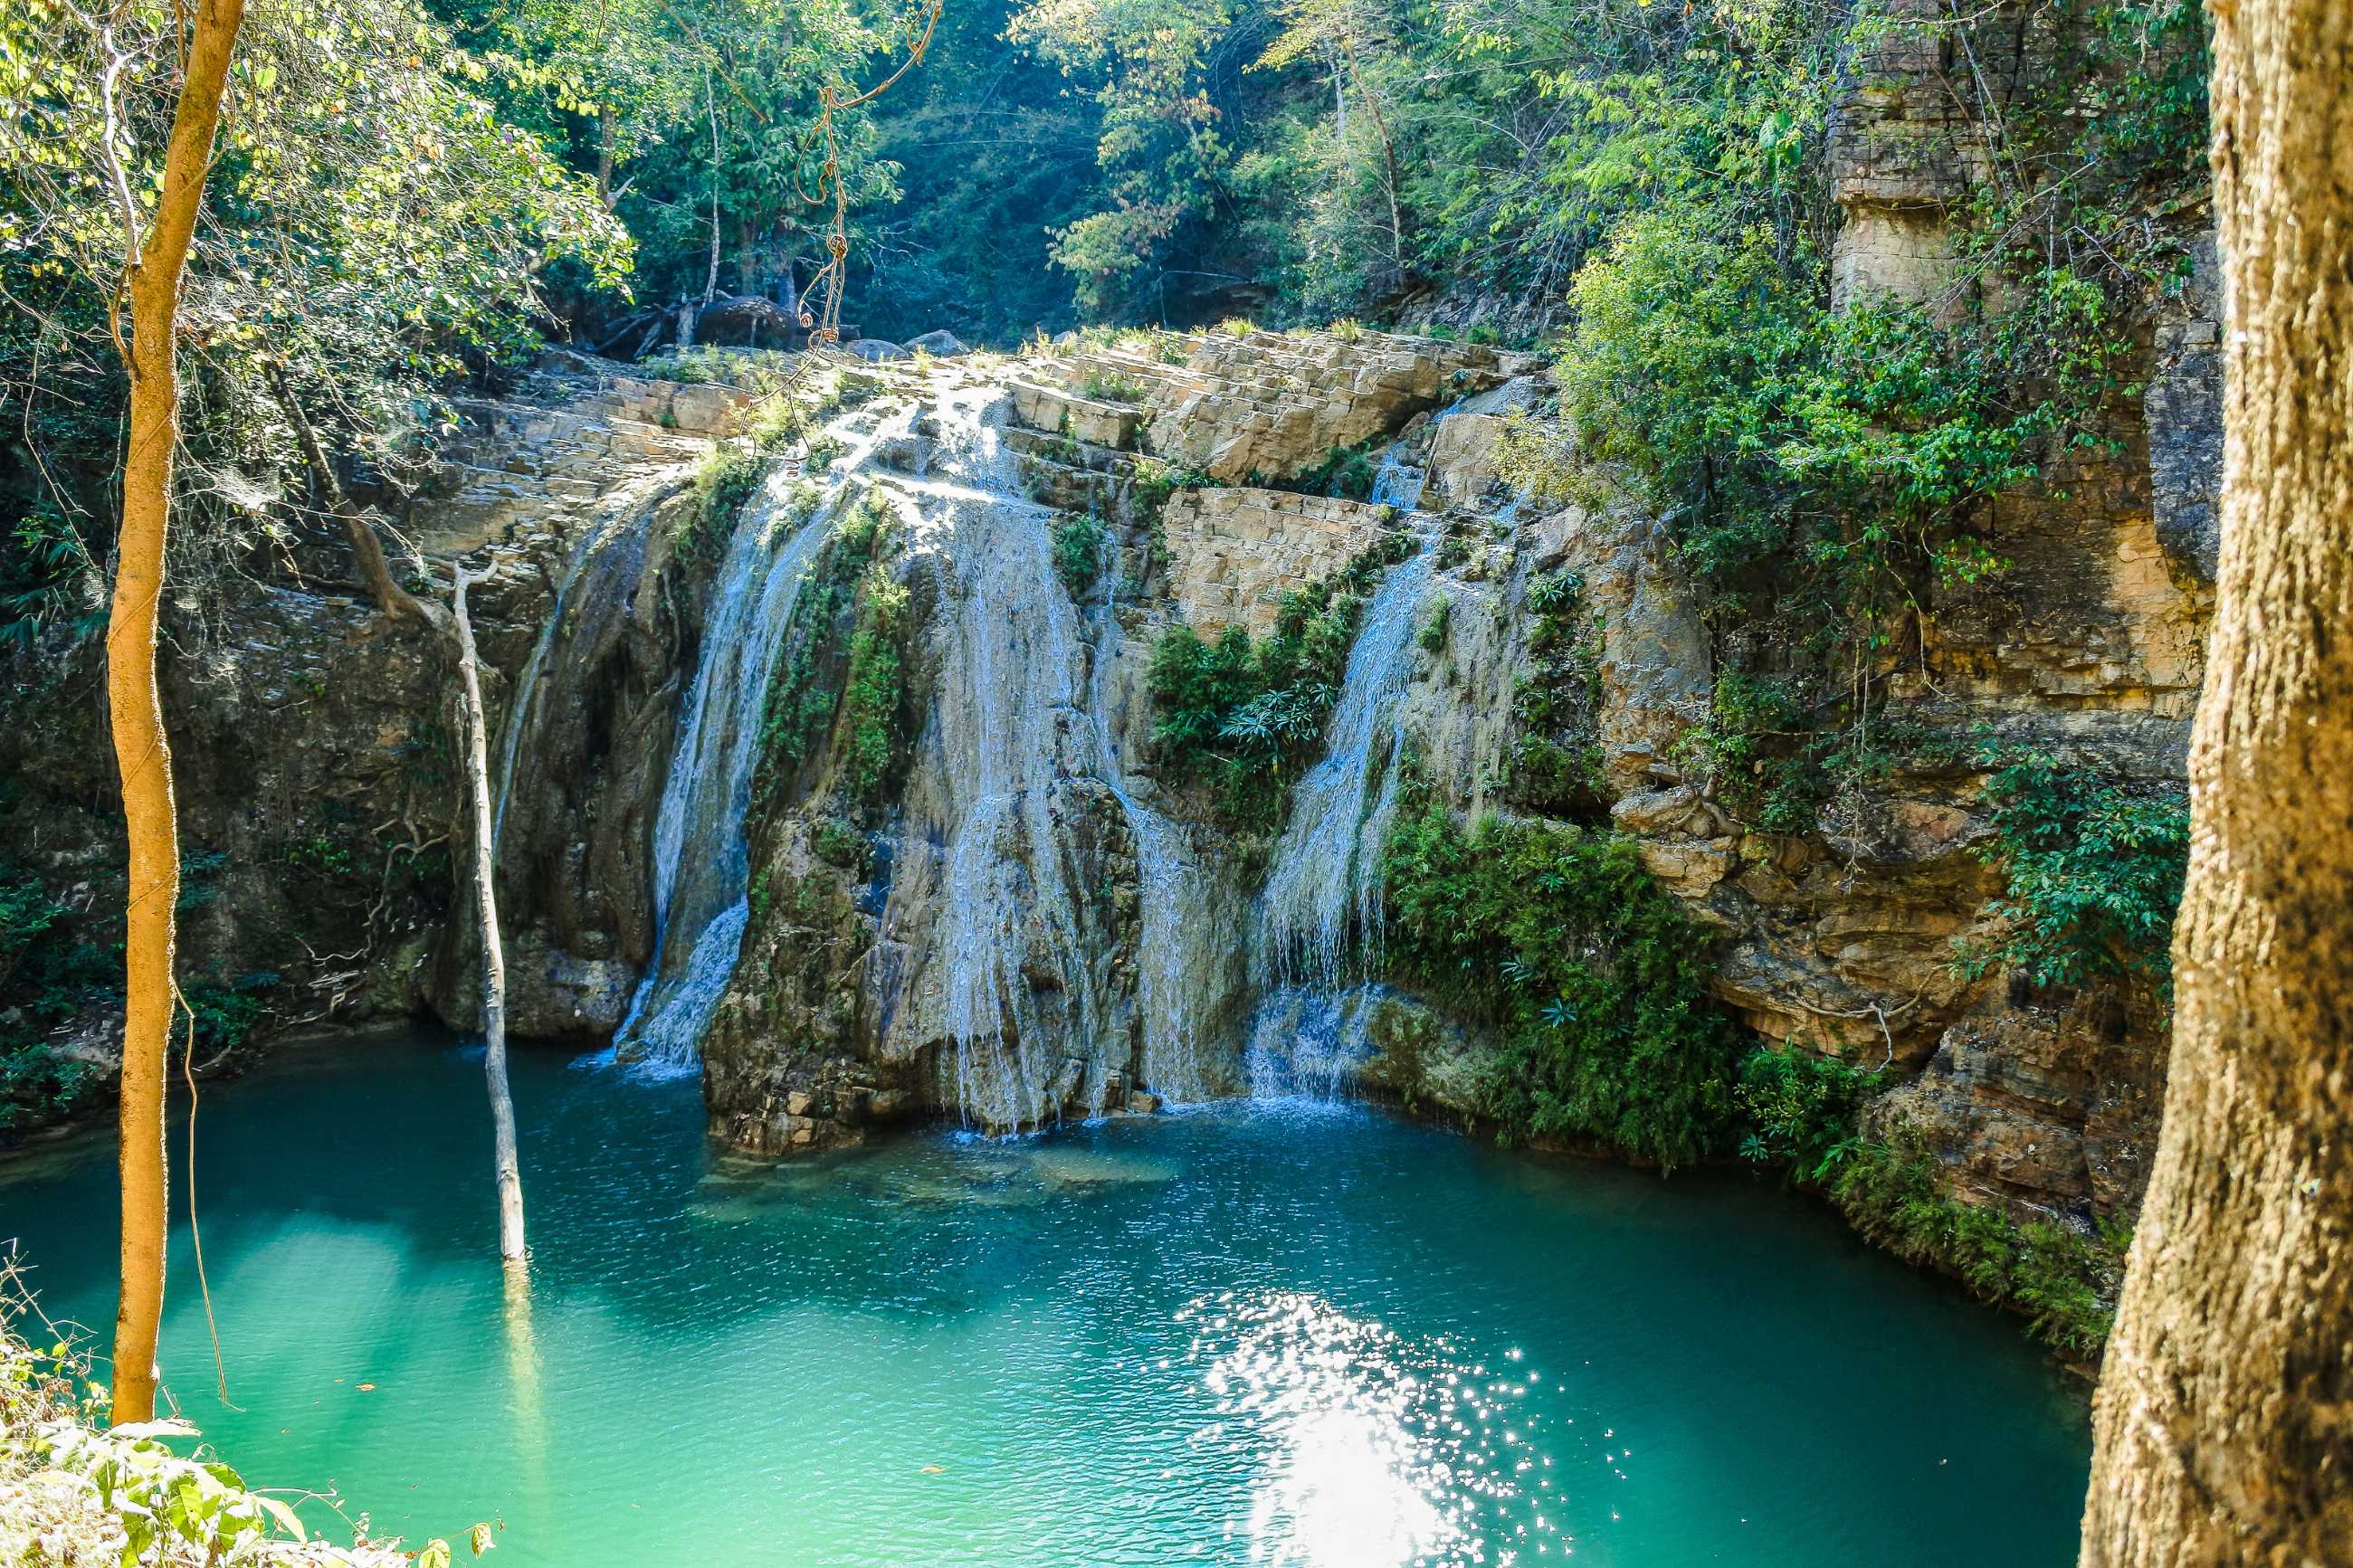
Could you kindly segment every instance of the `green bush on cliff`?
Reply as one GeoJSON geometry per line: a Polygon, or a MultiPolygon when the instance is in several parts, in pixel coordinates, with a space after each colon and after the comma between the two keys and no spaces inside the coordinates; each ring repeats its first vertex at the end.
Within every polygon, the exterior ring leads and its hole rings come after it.
{"type": "Polygon", "coordinates": [[[1068,514],[1054,524],[1050,537],[1050,554],[1054,570],[1074,600],[1082,596],[1094,585],[1101,571],[1104,529],[1101,519],[1092,511],[1068,514]]]}
{"type": "Polygon", "coordinates": [[[1742,1061],[1735,1098],[1745,1128],[1738,1152],[1745,1160],[1786,1167],[1795,1181],[1820,1184],[1862,1147],[1859,1121],[1864,1103],[1891,1085],[1889,1073],[1854,1067],[1840,1058],[1791,1046],[1751,1051],[1742,1061]]]}
{"type": "Polygon", "coordinates": [[[1721,1143],[1731,1123],[1736,1050],[1729,1026],[1708,1000],[1708,937],[1646,871],[1630,839],[1574,826],[1487,816],[1467,830],[1441,803],[1417,787],[1399,809],[1383,863],[1388,901],[1386,971],[1418,992],[1496,1028],[1501,1047],[1483,1088],[1482,1108],[1509,1138],[1554,1140],[1597,1147],[1667,1170],[1700,1160],[1721,1143]]]}
{"type": "Polygon", "coordinates": [[[1582,576],[1573,572],[1556,572],[1532,581],[1525,597],[1529,615],[1525,668],[1515,682],[1506,779],[1507,798],[1517,807],[1557,816],[1591,817],[1604,813],[1601,747],[1599,740],[1603,644],[1599,619],[1588,612],[1582,576]]]}
{"type": "Polygon", "coordinates": [[[1416,548],[1411,537],[1399,532],[1368,547],[1332,577],[1285,595],[1272,636],[1257,644],[1240,624],[1229,625],[1212,643],[1181,625],[1171,627],[1155,647],[1146,680],[1155,705],[1155,745],[1165,769],[1174,780],[1206,782],[1219,822],[1235,830],[1270,834],[1280,826],[1291,779],[1314,757],[1337,696],[1365,603],[1383,574],[1416,548]]]}
{"type": "Polygon", "coordinates": [[[873,805],[889,776],[899,739],[901,712],[904,703],[903,646],[909,628],[911,593],[878,563],[870,569],[850,644],[842,716],[844,755],[843,790],[860,807],[873,805]]]}
{"type": "MultiPolygon", "coordinates": [[[[832,678],[858,624],[857,607],[872,567],[889,547],[897,515],[886,495],[871,489],[841,510],[802,586],[763,714],[755,795],[765,805],[804,762],[815,755],[830,731],[847,689],[832,678]]],[[[815,487],[804,485],[795,491],[794,512],[803,520],[821,499],[815,487]]]]}
{"type": "Polygon", "coordinates": [[[713,566],[724,553],[737,517],[756,489],[767,466],[766,460],[744,447],[723,440],[703,458],[693,478],[689,503],[678,525],[673,545],[680,559],[692,571],[713,566]]]}
{"type": "Polygon", "coordinates": [[[1994,838],[1980,853],[2003,868],[2007,889],[1991,911],[2010,923],[2000,942],[1963,952],[1963,964],[1976,973],[1999,964],[2021,972],[2039,984],[2075,984],[2103,972],[2138,972],[2169,985],[2171,931],[2184,889],[2189,844],[2189,806],[2178,785],[2132,785],[2037,755],[2011,762],[1989,777],[1984,792],[1994,838]]]}

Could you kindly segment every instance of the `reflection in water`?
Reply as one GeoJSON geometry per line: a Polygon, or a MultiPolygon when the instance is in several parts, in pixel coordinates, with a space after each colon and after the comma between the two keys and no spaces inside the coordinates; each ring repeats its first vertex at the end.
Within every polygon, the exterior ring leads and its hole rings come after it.
{"type": "MultiPolygon", "coordinates": [[[[1237,1436],[1263,1451],[1247,1516],[1248,1561],[1273,1568],[1404,1568],[1408,1564],[1483,1563],[1490,1540],[1524,1542],[1549,1538],[1556,1529],[1541,1501],[1550,1489],[1549,1461],[1533,1444],[1538,1414],[1512,1408],[1532,1384],[1503,1378],[1482,1386],[1483,1365],[1461,1363],[1443,1337],[1416,1348],[1379,1323],[1355,1318],[1311,1292],[1278,1291],[1240,1295],[1226,1292],[1190,1305],[1177,1316],[1196,1328],[1189,1360],[1205,1363],[1203,1384],[1216,1399],[1218,1421],[1199,1436],[1209,1446],[1237,1436]]],[[[1513,1563],[1518,1548],[1505,1545],[1496,1562],[1513,1563]]]]}

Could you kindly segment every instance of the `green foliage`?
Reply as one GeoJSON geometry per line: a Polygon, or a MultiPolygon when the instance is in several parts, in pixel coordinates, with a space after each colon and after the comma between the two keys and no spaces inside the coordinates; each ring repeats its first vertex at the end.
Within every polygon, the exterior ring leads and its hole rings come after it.
{"type": "MultiPolygon", "coordinates": [[[[1355,446],[1330,447],[1317,463],[1293,478],[1273,482],[1271,487],[1302,493],[1362,500],[1369,499],[1377,477],[1379,464],[1377,453],[1387,446],[1386,438],[1375,437],[1355,446]]],[[[1263,477],[1252,476],[1254,483],[1263,477]]]]}
{"type": "Polygon", "coordinates": [[[1934,1266],[1960,1280],[1981,1298],[2028,1316],[2031,1331],[2057,1351],[2079,1361],[2096,1360],[2112,1324],[2128,1236],[2113,1230],[2087,1236],[2047,1220],[2015,1226],[1995,1207],[1963,1203],[1947,1193],[1934,1158],[1906,1131],[1899,1128],[1888,1142],[1858,1144],[1828,1181],[1831,1199],[1863,1235],[1908,1261],[1934,1266]]]}
{"type": "MultiPolygon", "coordinates": [[[[174,570],[282,525],[255,520],[301,459],[277,391],[281,381],[331,444],[389,472],[409,471],[449,420],[448,383],[538,351],[547,275],[559,271],[585,289],[617,288],[628,266],[628,241],[582,177],[566,169],[540,139],[501,119],[481,91],[486,66],[408,0],[269,0],[247,10],[184,291],[204,325],[184,343],[182,416],[191,470],[237,479],[184,487],[174,570]]],[[[172,119],[178,22],[171,8],[137,8],[101,18],[58,0],[27,0],[0,10],[0,378],[22,393],[38,468],[6,459],[18,492],[0,501],[0,518],[19,539],[8,587],[38,595],[55,584],[23,579],[27,561],[51,578],[63,571],[61,524],[78,528],[92,559],[105,556],[111,509],[103,500],[126,384],[106,318],[126,241],[106,153],[120,160],[124,196],[156,189],[172,119]],[[22,510],[29,493],[63,514],[22,510]]]]}
{"type": "Polygon", "coordinates": [[[1599,621],[1588,614],[1582,576],[1563,571],[1532,581],[1525,596],[1530,621],[1525,669],[1515,681],[1506,798],[1521,808],[1561,816],[1591,817],[1602,811],[1603,763],[1599,733],[1603,644],[1599,621]]]}
{"type": "Polygon", "coordinates": [[[1550,1139],[1599,1147],[1665,1170],[1699,1161],[1721,1143],[1730,1125],[1736,1067],[1732,1031],[1706,997],[1711,968],[1706,936],[1650,876],[1630,839],[1572,826],[1486,816],[1467,832],[1440,803],[1418,789],[1399,808],[1383,862],[1388,900],[1386,961],[1388,973],[1422,994],[1496,1026],[1501,1048],[1482,1090],[1482,1108],[1508,1137],[1550,1139]]]}
{"type": "Polygon", "coordinates": [[[98,591],[99,576],[77,531],[50,499],[33,500],[0,542],[0,647],[31,645],[44,626],[63,623],[77,640],[102,624],[98,591]]]}
{"type": "MultiPolygon", "coordinates": [[[[886,494],[871,488],[841,512],[802,588],[776,675],[769,683],[754,792],[765,807],[830,733],[843,697],[840,672],[856,625],[860,586],[890,544],[896,516],[886,494]]],[[[806,487],[795,493],[791,527],[800,526],[820,498],[814,488],[806,487]]]]}
{"type": "Polygon", "coordinates": [[[1788,1046],[1754,1050],[1742,1060],[1734,1098],[1745,1129],[1738,1151],[1744,1160],[1787,1167],[1795,1181],[1819,1186],[1862,1147],[1860,1119],[1865,1102],[1892,1085],[1888,1072],[1859,1068],[1837,1058],[1788,1046]]]}
{"type": "Polygon", "coordinates": [[[693,479],[690,501],[679,522],[674,546],[680,560],[692,572],[712,570],[725,553],[732,532],[744,506],[758,488],[769,464],[749,448],[732,442],[721,442],[702,460],[693,479]]]}
{"type": "Polygon", "coordinates": [[[892,580],[879,563],[870,569],[850,644],[841,721],[844,731],[843,792],[850,801],[867,808],[875,804],[889,778],[901,739],[905,701],[904,647],[911,628],[909,588],[892,580]]]}
{"type": "Polygon", "coordinates": [[[106,1074],[96,1063],[66,1055],[46,1041],[19,1037],[0,1041],[0,1142],[34,1128],[62,1121],[77,1113],[94,1092],[103,1088],[106,1074]]]}
{"type": "Polygon", "coordinates": [[[2010,922],[2009,934],[1993,945],[1964,953],[1964,963],[1974,973],[1999,964],[2024,973],[2037,984],[2077,984],[2101,973],[2140,972],[2169,985],[2172,928],[2185,882],[2189,839],[2189,802],[2175,785],[2132,785],[2036,756],[2011,762],[1991,775],[1984,790],[1994,839],[1979,852],[2006,873],[2006,893],[1990,911],[2010,922]]]}
{"type": "Polygon", "coordinates": [[[1102,520],[1091,510],[1083,514],[1072,513],[1062,517],[1052,527],[1050,551],[1054,570],[1074,599],[1081,598],[1093,586],[1100,574],[1105,532],[1102,520]]]}
{"type": "Polygon", "coordinates": [[[840,817],[828,815],[818,817],[811,825],[811,847],[818,858],[840,869],[862,873],[866,866],[869,851],[868,840],[855,825],[840,817]]]}
{"type": "Polygon", "coordinates": [[[1446,645],[1451,623],[1452,600],[1441,597],[1432,604],[1417,632],[1417,642],[1424,651],[1434,654],[1442,652],[1446,645]]]}
{"type": "Polygon", "coordinates": [[[1210,644],[1182,625],[1172,626],[1155,647],[1146,680],[1155,706],[1154,741],[1164,768],[1173,782],[1206,782],[1218,820],[1233,830],[1271,835],[1281,824],[1290,782],[1321,748],[1324,725],[1335,702],[1365,602],[1381,574],[1415,548],[1412,537],[1399,532],[1370,547],[1330,579],[1286,595],[1272,635],[1255,646],[1246,628],[1232,623],[1210,644]]]}
{"type": "Polygon", "coordinates": [[[1090,370],[1082,380],[1078,390],[1082,397],[1097,401],[1125,405],[1141,405],[1148,400],[1149,391],[1141,382],[1124,374],[1099,370],[1090,370]]]}

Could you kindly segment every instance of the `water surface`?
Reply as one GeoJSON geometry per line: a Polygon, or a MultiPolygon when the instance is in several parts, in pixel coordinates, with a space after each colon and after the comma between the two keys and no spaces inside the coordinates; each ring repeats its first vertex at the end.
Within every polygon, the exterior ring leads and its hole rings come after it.
{"type": "MultiPolygon", "coordinates": [[[[1364,1568],[1409,1562],[1798,1568],[2070,1564],[2089,1458],[2083,1398],[2003,1320],[1860,1245],[1815,1206],[1741,1177],[1659,1179],[1594,1164],[1514,1154],[1362,1109],[1230,1106],[997,1144],[940,1132],[781,1167],[713,1155],[693,1081],[647,1084],[528,1052],[514,1073],[535,1261],[526,1373],[511,1354],[497,1265],[480,1054],[432,1040],[384,1039],[306,1052],[203,1100],[196,1169],[206,1257],[235,1405],[217,1399],[185,1225],[175,1233],[164,1366],[180,1405],[257,1485],[334,1485],[382,1531],[416,1537],[502,1520],[499,1564],[1310,1564],[1364,1568]]],[[[19,1237],[51,1314],[111,1325],[115,1213],[109,1143],[88,1138],[0,1167],[0,1238],[19,1237]]]]}

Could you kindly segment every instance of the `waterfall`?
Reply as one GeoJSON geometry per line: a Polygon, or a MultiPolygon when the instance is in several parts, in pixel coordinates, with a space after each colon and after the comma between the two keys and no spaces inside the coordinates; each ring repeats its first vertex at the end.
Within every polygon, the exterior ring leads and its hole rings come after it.
{"type": "Polygon", "coordinates": [[[905,486],[945,517],[947,583],[933,632],[942,677],[935,705],[939,803],[905,823],[906,855],[941,845],[945,867],[940,902],[945,1033],[953,1047],[953,1090],[967,1121],[994,1131],[1051,1123],[1069,1103],[1100,1113],[1129,1057],[1107,959],[1115,934],[1071,847],[1088,836],[1089,814],[1115,810],[1138,860],[1137,1005],[1144,1030],[1144,1081],[1170,1099],[1206,1098],[1228,1080],[1208,1060],[1198,1018],[1217,987],[1208,883],[1183,827],[1135,798],[1108,725],[1108,673],[1117,658],[1115,603],[1087,626],[1052,566],[1051,511],[1025,497],[1000,440],[1006,395],[987,387],[950,391],[934,408],[935,449],[923,475],[905,486]]]}
{"type": "Polygon", "coordinates": [[[1125,776],[1122,753],[1109,729],[1108,675],[1116,659],[1117,606],[1115,587],[1098,622],[1090,703],[1102,775],[1119,801],[1135,844],[1139,868],[1138,1002],[1144,1026],[1143,1079],[1148,1089],[1176,1101],[1211,1098],[1228,1080],[1214,1044],[1204,1041],[1203,1010],[1221,984],[1211,947],[1218,929],[1211,882],[1202,872],[1186,827],[1137,801],[1125,776]]]}
{"type": "MultiPolygon", "coordinates": [[[[1312,983],[1329,990],[1342,983],[1360,952],[1377,958],[1383,910],[1381,862],[1396,805],[1406,736],[1398,704],[1412,676],[1418,615],[1436,573],[1434,552],[1425,532],[1415,553],[1389,572],[1363,614],[1328,731],[1326,753],[1295,786],[1287,825],[1274,849],[1262,901],[1262,958],[1278,984],[1312,983]]],[[[1401,440],[1388,447],[1376,477],[1370,499],[1409,513],[1419,505],[1427,476],[1412,442],[1401,440]]],[[[1435,415],[1426,437],[1451,412],[1435,415]]]]}
{"type": "Polygon", "coordinates": [[[1083,650],[1077,613],[1053,569],[1047,510],[1024,497],[1001,443],[1004,394],[987,388],[949,392],[935,409],[936,453],[910,489],[945,513],[947,585],[934,634],[940,647],[941,684],[935,706],[945,820],[906,824],[909,852],[944,840],[945,884],[939,917],[945,969],[945,1029],[954,1051],[954,1091],[966,1118],[994,1131],[1050,1122],[1067,1098],[1083,1091],[1097,1110],[1108,1101],[1105,1026],[1092,977],[1086,909],[1092,890],[1079,888],[1064,852],[1064,819],[1087,806],[1070,786],[1086,769],[1066,744],[1092,733],[1068,723],[1082,709],[1083,650]],[[1049,995],[1060,1016],[1049,1018],[1039,994],[1049,995]]]}
{"type": "Polygon", "coordinates": [[[1275,847],[1263,900],[1265,952],[1277,979],[1335,986],[1349,970],[1354,942],[1377,950],[1381,916],[1380,861],[1396,805],[1404,734],[1398,706],[1412,673],[1416,615],[1434,575],[1434,554],[1428,543],[1391,571],[1367,606],[1347,664],[1324,755],[1296,785],[1288,824],[1275,847]]]}
{"type": "Polygon", "coordinates": [[[1369,1030],[1377,1002],[1387,992],[1385,986],[1366,985],[1336,992],[1304,986],[1284,985],[1267,994],[1252,1020],[1243,1059],[1250,1094],[1255,1100],[1291,1100],[1329,1103],[1344,1100],[1353,1072],[1374,1054],[1369,1030]]]}
{"type": "Polygon", "coordinates": [[[621,1054],[657,1068],[683,1068],[696,1062],[701,1039],[733,973],[748,921],[748,847],[744,831],[768,691],[803,582],[851,489],[848,478],[883,437],[881,430],[833,466],[835,475],[812,508],[782,465],[773,467],[741,515],[712,587],[700,662],[684,710],[653,833],[656,951],[615,1041],[621,1054]]]}

